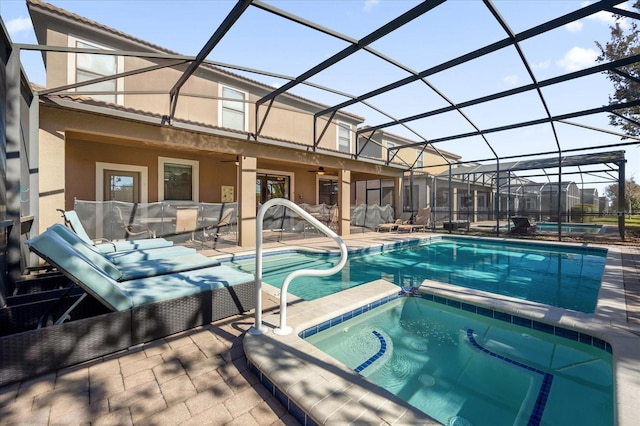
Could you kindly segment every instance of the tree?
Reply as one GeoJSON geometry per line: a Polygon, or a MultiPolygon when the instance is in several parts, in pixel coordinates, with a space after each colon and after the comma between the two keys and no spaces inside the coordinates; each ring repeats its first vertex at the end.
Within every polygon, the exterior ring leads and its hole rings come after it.
{"type": "MultiPolygon", "coordinates": [[[[635,21],[630,19],[624,22],[631,21],[627,31],[621,24],[622,16],[616,15],[615,25],[610,27],[611,31],[611,40],[603,46],[596,41],[597,45],[601,52],[597,59],[598,62],[608,62],[628,57],[640,53],[640,31],[635,21]]],[[[609,104],[616,104],[640,99],[640,63],[636,62],[607,72],[608,79],[613,82],[614,92],[609,98],[609,104]]],[[[609,115],[611,125],[618,127],[626,134],[632,136],[640,136],[640,106],[617,110],[615,114],[609,115]]],[[[640,0],[636,0],[633,7],[640,10],[640,0]]]]}
{"type": "Polygon", "coordinates": [[[614,184],[610,185],[605,188],[605,194],[612,203],[612,208],[616,211],[626,211],[630,214],[640,211],[640,185],[634,181],[634,177],[625,182],[625,197],[626,201],[623,206],[618,207],[618,184],[614,184]]]}

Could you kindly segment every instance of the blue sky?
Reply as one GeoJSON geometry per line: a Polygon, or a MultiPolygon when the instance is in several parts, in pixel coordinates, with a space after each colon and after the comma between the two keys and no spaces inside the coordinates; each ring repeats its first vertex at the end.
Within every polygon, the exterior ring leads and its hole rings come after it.
{"type": "MultiPolygon", "coordinates": [[[[223,0],[211,1],[53,1],[54,5],[134,36],[185,55],[196,55],[236,2],[223,0]]],[[[374,43],[371,47],[416,71],[421,71],[504,38],[505,33],[481,1],[456,0],[445,3],[374,43]]],[[[292,76],[296,76],[348,46],[344,42],[290,22],[251,6],[210,55],[209,59],[292,76]]],[[[606,43],[610,38],[611,14],[599,13],[522,43],[521,47],[538,81],[594,65],[598,52],[595,41],[606,43]]],[[[267,3],[357,40],[420,3],[406,0],[345,0],[301,1],[287,0],[267,3]]],[[[428,82],[456,103],[527,84],[531,81],[514,48],[508,48],[429,77],[428,82]]],[[[313,82],[353,95],[358,95],[408,76],[405,72],[365,52],[361,51],[311,78],[313,82]]],[[[581,78],[571,83],[542,89],[550,112],[554,115],[606,105],[613,86],[603,75],[581,78]]],[[[463,110],[473,124],[482,129],[545,117],[546,113],[536,92],[529,92],[463,110]]],[[[512,30],[517,33],[584,6],[584,1],[507,0],[493,2],[512,30]]],[[[446,106],[447,102],[421,82],[415,82],[396,90],[370,99],[371,103],[397,119],[446,106]]],[[[489,142],[500,156],[538,153],[557,149],[551,126],[542,125],[488,135],[489,142]]],[[[14,43],[36,44],[34,34],[24,0],[0,0],[0,13],[14,43]]],[[[424,138],[431,139],[474,130],[473,126],[456,112],[408,123],[409,127],[424,138]]],[[[621,141],[619,136],[596,132],[568,124],[557,124],[556,129],[562,149],[611,144],[621,141]]],[[[493,154],[481,138],[473,137],[437,144],[439,148],[462,155],[464,161],[491,158],[493,154]]],[[[44,84],[44,72],[39,53],[22,52],[23,65],[31,81],[44,84]]],[[[308,87],[298,86],[292,92],[329,105],[340,103],[347,98],[308,87]]],[[[627,152],[627,176],[640,181],[640,149],[637,145],[620,148],[627,152]]],[[[364,117],[369,126],[391,120],[364,105],[353,105],[348,110],[364,117]]],[[[608,126],[608,118],[605,114],[570,120],[574,123],[619,131],[608,126]]],[[[277,87],[285,80],[246,74],[252,78],[277,87]]],[[[415,135],[403,127],[395,126],[388,131],[415,139],[415,135]]]]}

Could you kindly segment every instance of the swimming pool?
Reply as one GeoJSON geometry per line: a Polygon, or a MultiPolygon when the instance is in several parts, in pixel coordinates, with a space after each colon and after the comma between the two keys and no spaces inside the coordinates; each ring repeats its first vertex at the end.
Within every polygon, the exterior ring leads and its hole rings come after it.
{"type": "MultiPolygon", "coordinates": [[[[442,237],[389,250],[350,253],[347,264],[340,273],[327,277],[306,277],[294,280],[289,287],[288,292],[306,300],[312,300],[382,278],[402,287],[421,285],[425,279],[433,280],[587,313],[594,313],[605,263],[607,250],[585,247],[527,243],[515,243],[482,239],[470,239],[442,237]]],[[[279,288],[289,272],[304,268],[328,269],[338,262],[337,257],[324,254],[290,253],[268,256],[263,259],[263,281],[279,288]]],[[[231,266],[247,272],[253,272],[255,265],[253,260],[233,261],[231,266]]]]}
{"type": "MultiPolygon", "coordinates": [[[[596,234],[600,232],[602,225],[594,224],[566,223],[561,223],[561,230],[563,234],[596,234]]],[[[536,224],[536,230],[544,232],[558,232],[558,223],[551,223],[541,222],[536,224]]]]}
{"type": "Polygon", "coordinates": [[[483,316],[487,310],[459,302],[454,306],[413,297],[393,300],[325,330],[322,326],[300,333],[306,340],[346,365],[444,424],[560,424],[605,425],[613,424],[613,378],[611,349],[605,342],[577,332],[506,314],[500,319],[483,316]]]}

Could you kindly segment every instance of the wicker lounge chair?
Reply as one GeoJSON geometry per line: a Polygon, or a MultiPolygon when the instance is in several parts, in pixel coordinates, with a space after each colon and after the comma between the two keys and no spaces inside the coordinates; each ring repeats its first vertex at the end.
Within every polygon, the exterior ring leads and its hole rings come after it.
{"type": "Polygon", "coordinates": [[[110,261],[110,259],[99,253],[89,245],[77,236],[75,242],[72,235],[68,235],[69,239],[61,236],[66,232],[74,234],[61,224],[55,224],[44,233],[55,233],[55,238],[62,237],[61,243],[69,245],[80,254],[117,281],[124,281],[133,279],[173,273],[220,265],[218,261],[198,253],[190,253],[175,256],[175,255],[154,259],[146,259],[116,264],[110,261]]]}
{"type": "Polygon", "coordinates": [[[104,239],[100,239],[101,242],[93,241],[84,228],[75,210],[67,211],[58,210],[62,212],[66,225],[76,233],[81,238],[90,244],[94,244],[99,251],[105,253],[130,250],[144,249],[170,246],[174,243],[162,238],[155,238],[121,241],[112,241],[104,239]]]}
{"type": "Polygon", "coordinates": [[[123,271],[117,268],[105,271],[92,262],[55,232],[46,231],[26,242],[29,248],[59,270],[74,285],[65,290],[57,290],[37,296],[37,301],[26,303],[9,301],[9,307],[0,311],[3,333],[0,337],[0,386],[9,383],[92,359],[255,308],[255,284],[253,275],[240,272],[223,265],[133,279],[114,278],[123,271]],[[57,324],[35,329],[26,329],[18,322],[25,318],[37,316],[48,310],[51,318],[58,318],[57,324]],[[6,329],[15,329],[16,333],[8,334],[6,329]],[[61,292],[65,297],[57,299],[61,292]]]}
{"type": "Polygon", "coordinates": [[[184,256],[197,253],[195,249],[178,245],[174,245],[163,247],[122,251],[107,253],[102,252],[94,245],[88,243],[75,233],[68,228],[59,224],[49,228],[47,232],[54,232],[60,236],[69,243],[75,246],[81,245],[104,257],[114,264],[121,265],[138,262],[184,256]]]}
{"type": "Polygon", "coordinates": [[[413,223],[403,224],[398,226],[397,230],[400,232],[411,232],[419,230],[425,231],[430,225],[431,209],[430,207],[425,207],[420,210],[413,223]]]}

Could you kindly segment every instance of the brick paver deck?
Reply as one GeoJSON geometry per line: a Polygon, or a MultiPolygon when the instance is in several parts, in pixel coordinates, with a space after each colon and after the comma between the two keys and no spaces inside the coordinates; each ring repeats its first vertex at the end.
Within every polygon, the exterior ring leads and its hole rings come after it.
{"type": "MultiPolygon", "coordinates": [[[[81,424],[104,425],[258,425],[297,425],[298,423],[284,408],[258,381],[248,369],[242,345],[242,336],[253,324],[253,315],[239,315],[109,356],[32,379],[0,388],[0,425],[66,425],[81,424]]],[[[265,294],[262,299],[265,305],[278,303],[273,297],[265,294]]]]}

